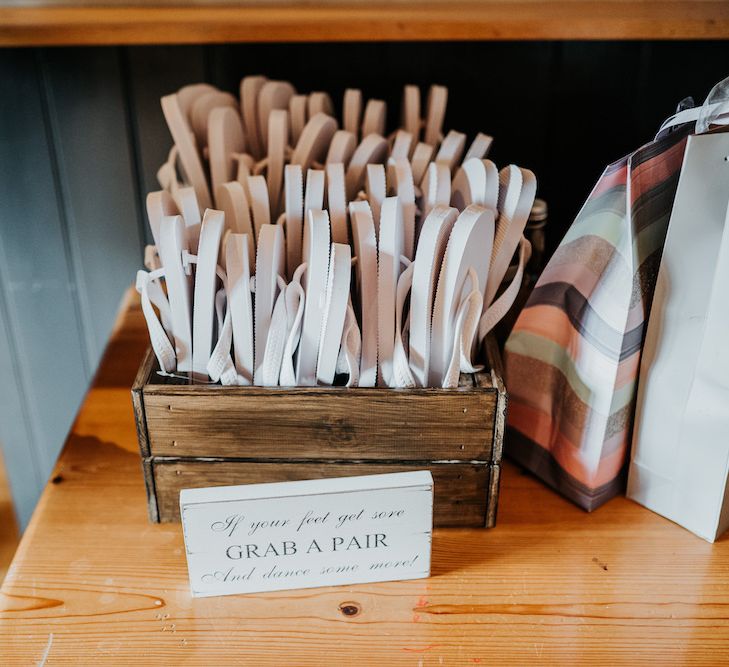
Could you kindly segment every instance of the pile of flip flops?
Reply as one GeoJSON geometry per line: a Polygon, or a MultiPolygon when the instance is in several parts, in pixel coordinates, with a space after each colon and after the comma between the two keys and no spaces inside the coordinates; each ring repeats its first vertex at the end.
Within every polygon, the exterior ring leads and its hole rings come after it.
{"type": "Polygon", "coordinates": [[[162,99],[162,108],[175,145],[157,175],[162,189],[147,196],[147,211],[154,242],[144,258],[148,271],[139,271],[136,282],[160,371],[189,378],[191,382],[273,386],[457,387],[460,372],[476,372],[482,340],[514,303],[531,249],[523,234],[537,192],[534,173],[511,164],[500,170],[486,157],[493,139],[479,133],[467,147],[467,136],[456,131],[443,132],[448,89],[432,85],[423,111],[419,87],[404,87],[400,128],[387,134],[385,101],[364,98],[359,89],[345,90],[340,125],[327,92],[299,93],[290,83],[253,76],[242,79],[239,98],[206,84],[190,85],[162,99]]]}

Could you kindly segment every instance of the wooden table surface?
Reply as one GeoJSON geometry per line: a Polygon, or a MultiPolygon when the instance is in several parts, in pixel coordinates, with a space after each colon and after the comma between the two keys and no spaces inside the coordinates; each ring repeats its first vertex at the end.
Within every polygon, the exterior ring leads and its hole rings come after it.
{"type": "Polygon", "coordinates": [[[435,530],[431,579],[424,580],[192,600],[188,588],[180,525],[149,525],[129,391],[146,344],[143,320],[134,301],[117,328],[101,368],[16,555],[0,593],[0,665],[221,665],[225,664],[284,665],[378,664],[385,665],[663,664],[717,664],[729,661],[729,539],[712,545],[623,498],[615,499],[591,516],[578,509],[511,465],[505,466],[497,528],[490,530],[435,530]],[[360,605],[361,613],[351,618],[339,610],[345,602],[360,605]]]}

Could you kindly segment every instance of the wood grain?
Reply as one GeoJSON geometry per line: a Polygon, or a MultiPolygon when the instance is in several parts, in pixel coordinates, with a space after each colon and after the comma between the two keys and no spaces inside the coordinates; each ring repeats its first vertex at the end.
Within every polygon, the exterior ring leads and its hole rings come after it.
{"type": "Polygon", "coordinates": [[[0,653],[3,665],[56,665],[302,665],[365,664],[418,666],[461,665],[715,665],[725,661],[729,645],[729,538],[711,545],[624,498],[615,498],[594,514],[586,514],[510,464],[503,465],[499,523],[495,530],[439,529],[433,532],[433,576],[426,580],[193,600],[189,594],[181,532],[178,524],[149,525],[129,390],[146,345],[142,318],[135,308],[115,335],[104,362],[0,591],[0,653]],[[339,608],[345,602],[359,605],[359,614],[346,617],[339,608]]]}
{"type": "Polygon", "coordinates": [[[179,491],[184,488],[232,485],[265,482],[277,482],[332,477],[338,477],[411,471],[429,469],[433,475],[434,485],[434,525],[452,527],[483,526],[486,520],[487,499],[491,481],[491,467],[487,465],[449,464],[432,465],[420,465],[328,462],[278,462],[274,463],[225,461],[221,462],[179,461],[161,461],[153,459],[154,476],[159,520],[163,522],[179,521],[179,491]]]}
{"type": "Polygon", "coordinates": [[[175,386],[154,391],[154,385],[144,390],[144,404],[151,455],[156,456],[211,456],[249,458],[276,458],[436,460],[442,459],[491,461],[494,409],[497,398],[494,389],[393,391],[380,389],[227,387],[213,386],[175,386]]]}
{"type": "Polygon", "coordinates": [[[104,7],[78,5],[0,8],[0,46],[217,43],[232,42],[371,41],[405,40],[640,39],[719,39],[729,37],[729,4],[720,0],[639,1],[609,0],[500,0],[461,2],[368,2],[351,0],[342,2],[306,3],[248,3],[243,6],[169,3],[164,6],[126,6],[122,3],[104,7]]]}

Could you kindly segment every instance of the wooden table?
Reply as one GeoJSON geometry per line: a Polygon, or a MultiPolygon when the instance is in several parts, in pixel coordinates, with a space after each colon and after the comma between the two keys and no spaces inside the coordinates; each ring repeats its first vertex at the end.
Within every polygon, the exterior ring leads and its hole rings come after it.
{"type": "Polygon", "coordinates": [[[101,368],[16,555],[0,594],[0,662],[4,665],[183,665],[323,665],[372,663],[382,665],[498,665],[542,663],[606,665],[651,663],[710,664],[726,663],[729,647],[729,539],[712,545],[625,499],[617,499],[589,516],[510,465],[505,465],[498,525],[494,530],[438,530],[434,532],[432,578],[425,580],[192,600],[188,588],[180,525],[149,525],[129,391],[146,344],[143,319],[133,299],[116,329],[101,368]],[[360,605],[361,612],[352,618],[339,611],[344,602],[360,605]]]}

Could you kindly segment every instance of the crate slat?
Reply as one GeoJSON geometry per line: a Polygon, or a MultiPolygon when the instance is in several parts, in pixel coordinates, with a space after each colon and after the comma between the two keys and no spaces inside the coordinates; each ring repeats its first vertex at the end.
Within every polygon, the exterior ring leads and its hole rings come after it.
{"type": "Polygon", "coordinates": [[[494,389],[475,390],[443,396],[443,392],[391,392],[379,389],[359,390],[310,391],[305,388],[289,391],[242,388],[232,391],[219,387],[183,394],[154,394],[145,396],[145,410],[149,433],[150,453],[156,456],[210,456],[210,434],[215,432],[215,455],[223,457],[298,458],[326,459],[337,458],[418,460],[453,459],[491,461],[495,399],[494,389]]]}
{"type": "Polygon", "coordinates": [[[333,477],[340,477],[412,471],[430,469],[434,480],[434,521],[436,525],[454,527],[483,526],[487,518],[484,500],[487,496],[491,479],[491,471],[489,465],[445,464],[433,465],[419,464],[356,462],[267,462],[163,460],[158,459],[153,463],[157,489],[157,504],[160,522],[179,521],[179,491],[184,488],[191,488],[256,483],[261,481],[276,482],[333,477]]]}

